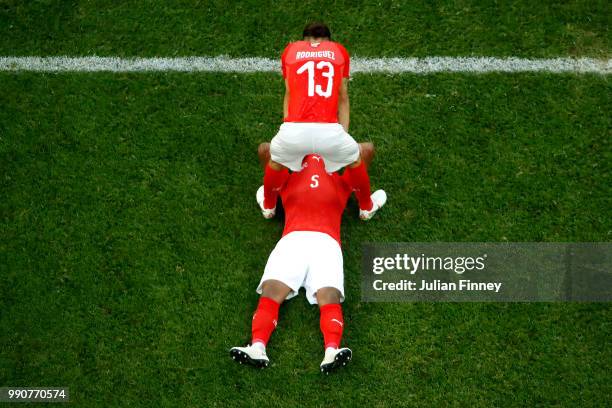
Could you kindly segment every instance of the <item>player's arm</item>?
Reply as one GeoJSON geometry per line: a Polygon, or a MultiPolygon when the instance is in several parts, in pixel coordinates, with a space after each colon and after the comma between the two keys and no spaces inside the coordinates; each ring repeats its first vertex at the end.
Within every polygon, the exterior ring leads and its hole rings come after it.
{"type": "Polygon", "coordinates": [[[290,93],[289,82],[287,78],[285,78],[285,93],[283,103],[283,110],[284,118],[288,117],[288,113],[289,103],[290,93]]]}
{"type": "Polygon", "coordinates": [[[286,58],[290,48],[291,44],[288,44],[285,48],[281,56],[281,70],[285,85],[285,92],[283,102],[283,118],[287,118],[288,114],[290,95],[290,90],[288,77],[287,73],[286,58]]]}
{"type": "Polygon", "coordinates": [[[343,127],[346,132],[348,132],[349,128],[350,105],[349,101],[348,88],[348,78],[342,78],[342,82],[339,90],[338,107],[338,118],[339,122],[343,127]]]}

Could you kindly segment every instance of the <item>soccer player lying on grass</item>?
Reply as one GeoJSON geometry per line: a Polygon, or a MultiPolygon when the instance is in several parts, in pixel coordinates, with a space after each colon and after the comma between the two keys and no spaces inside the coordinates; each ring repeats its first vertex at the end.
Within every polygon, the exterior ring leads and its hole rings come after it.
{"type": "Polygon", "coordinates": [[[331,41],[331,32],[325,24],[313,23],[305,27],[302,40],[291,43],[286,47],[281,57],[282,73],[285,81],[284,112],[284,121],[276,136],[272,139],[270,149],[271,157],[264,169],[264,199],[259,206],[265,218],[272,218],[275,214],[278,191],[284,179],[286,168],[299,172],[304,156],[314,153],[324,157],[326,170],[331,173],[349,165],[353,169],[350,173],[351,185],[355,187],[355,193],[359,203],[360,219],[367,220],[371,218],[380,204],[371,199],[369,178],[366,167],[361,158],[359,144],[348,134],[349,122],[349,106],[348,85],[350,66],[349,54],[341,44],[331,41]]]}
{"type": "MultiPolygon", "coordinates": [[[[351,349],[340,347],[344,323],[340,304],[344,298],[343,259],[340,244],[340,234],[341,218],[348,199],[354,187],[351,183],[351,168],[347,168],[342,176],[337,173],[327,173],[322,156],[312,154],[305,157],[300,171],[292,173],[285,171],[280,193],[285,211],[285,225],[282,237],[270,255],[257,290],[261,296],[252,320],[252,344],[245,347],[233,347],[230,351],[231,357],[238,362],[251,364],[258,367],[266,367],[270,363],[266,353],[266,345],[277,324],[279,307],[282,302],[297,295],[300,287],[304,287],[309,304],[318,304],[320,309],[320,326],[324,341],[324,357],[320,367],[322,372],[327,373],[346,364],[352,357],[351,349]]],[[[374,193],[380,208],[386,203],[386,195],[382,189],[374,193]]],[[[367,144],[363,149],[369,162],[373,153],[372,144],[367,144]]],[[[267,146],[260,147],[260,159],[267,154],[267,146]]],[[[262,188],[258,198],[263,199],[262,188]]]]}

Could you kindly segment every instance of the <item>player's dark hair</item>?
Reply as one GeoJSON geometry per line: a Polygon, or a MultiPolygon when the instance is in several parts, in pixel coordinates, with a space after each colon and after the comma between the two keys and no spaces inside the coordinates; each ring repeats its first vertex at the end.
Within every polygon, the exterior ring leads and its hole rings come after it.
{"type": "Polygon", "coordinates": [[[331,40],[331,34],[330,30],[326,24],[318,22],[314,22],[307,25],[304,29],[303,34],[303,38],[309,37],[316,38],[327,38],[331,40]]]}

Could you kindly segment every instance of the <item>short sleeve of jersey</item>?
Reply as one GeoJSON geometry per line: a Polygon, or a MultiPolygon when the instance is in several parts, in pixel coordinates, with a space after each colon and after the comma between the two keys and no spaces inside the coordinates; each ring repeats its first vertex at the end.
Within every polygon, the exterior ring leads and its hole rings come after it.
{"type": "Polygon", "coordinates": [[[345,47],[340,44],[338,44],[339,47],[343,55],[345,62],[345,68],[343,74],[343,78],[348,78],[350,75],[350,57],[345,47]]]}
{"type": "Polygon", "coordinates": [[[286,68],[286,57],[288,53],[288,51],[291,45],[291,43],[287,45],[284,50],[281,57],[281,67],[283,79],[287,77],[286,68]]]}

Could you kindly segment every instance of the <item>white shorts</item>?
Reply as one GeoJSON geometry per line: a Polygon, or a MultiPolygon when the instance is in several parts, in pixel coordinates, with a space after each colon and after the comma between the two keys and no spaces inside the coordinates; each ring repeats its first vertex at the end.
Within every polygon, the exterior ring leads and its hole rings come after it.
{"type": "Polygon", "coordinates": [[[339,123],[309,123],[287,122],[281,125],[278,133],[271,141],[270,151],[272,160],[283,165],[293,171],[299,171],[304,157],[309,154],[315,153],[321,155],[324,159],[327,172],[334,172],[358,160],[360,151],[358,143],[348,134],[339,123]]]}
{"type": "Polygon", "coordinates": [[[329,235],[321,232],[303,231],[294,231],[281,238],[270,255],[260,282],[256,291],[261,295],[263,282],[267,280],[278,280],[290,287],[291,291],[286,299],[290,299],[298,294],[300,286],[306,289],[306,296],[310,304],[317,304],[316,293],[320,288],[331,287],[338,289],[341,294],[341,302],[344,298],[343,259],[339,243],[329,235]]]}

